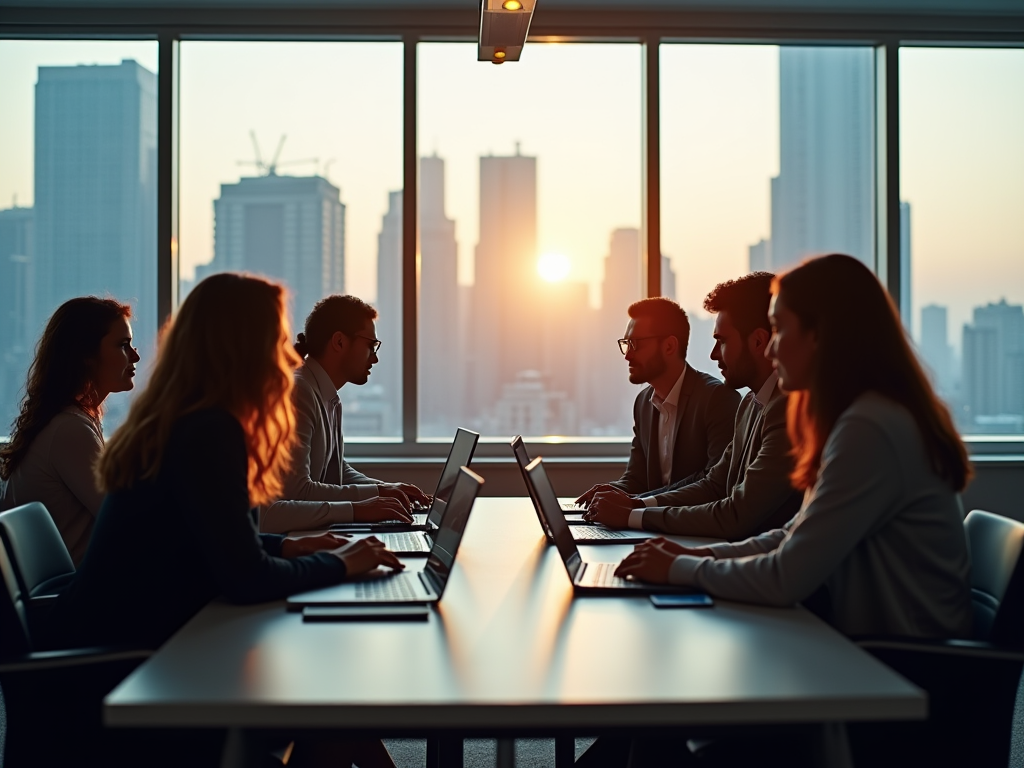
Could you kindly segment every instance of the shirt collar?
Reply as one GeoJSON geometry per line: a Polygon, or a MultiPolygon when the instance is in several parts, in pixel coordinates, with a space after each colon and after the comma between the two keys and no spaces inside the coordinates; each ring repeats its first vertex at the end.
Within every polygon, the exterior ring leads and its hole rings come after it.
{"type": "Polygon", "coordinates": [[[686,371],[685,365],[683,370],[672,388],[664,399],[660,398],[652,387],[652,392],[650,401],[660,412],[663,405],[667,405],[674,408],[678,405],[679,396],[681,391],[681,387],[686,371]]]}
{"type": "Polygon", "coordinates": [[[327,373],[317,361],[311,357],[307,357],[304,363],[306,367],[312,374],[316,382],[322,398],[325,403],[331,405],[338,397],[338,390],[334,387],[333,383],[327,373]]]}
{"type": "Polygon", "coordinates": [[[779,379],[778,372],[773,370],[760,389],[754,396],[755,401],[762,407],[766,406],[770,400],[779,379]]]}

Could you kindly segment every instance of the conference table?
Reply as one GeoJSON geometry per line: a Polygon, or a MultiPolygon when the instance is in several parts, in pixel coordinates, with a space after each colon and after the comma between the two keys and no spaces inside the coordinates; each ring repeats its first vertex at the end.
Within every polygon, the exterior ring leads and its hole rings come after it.
{"type": "MultiPolygon", "coordinates": [[[[303,623],[302,614],[287,612],[283,602],[242,606],[213,601],[105,698],[105,723],[123,727],[222,727],[240,732],[270,728],[330,728],[382,735],[563,735],[591,735],[673,727],[774,723],[822,723],[828,764],[850,764],[842,722],[923,719],[927,712],[926,695],[803,608],[767,608],[717,600],[712,608],[656,609],[645,596],[575,597],[556,549],[546,543],[529,498],[478,498],[444,596],[425,621],[303,623]]],[[[584,561],[618,561],[632,549],[631,545],[581,545],[584,561]]],[[[408,568],[422,568],[425,558],[407,558],[408,568]]]]}

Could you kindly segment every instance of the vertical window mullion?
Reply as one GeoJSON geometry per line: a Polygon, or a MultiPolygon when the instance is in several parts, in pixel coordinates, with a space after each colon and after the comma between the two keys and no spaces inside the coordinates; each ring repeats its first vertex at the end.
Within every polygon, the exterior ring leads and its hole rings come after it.
{"type": "Polygon", "coordinates": [[[644,225],[641,285],[648,297],[661,295],[661,233],[660,144],[660,37],[653,32],[644,42],[643,94],[643,174],[643,221],[644,225]]]}
{"type": "Polygon", "coordinates": [[[172,314],[178,303],[178,187],[179,39],[176,33],[161,33],[158,38],[159,56],[157,91],[157,307],[139,308],[143,312],[158,312],[157,328],[172,314]]]}
{"type": "Polygon", "coordinates": [[[404,39],[403,120],[402,270],[402,443],[408,449],[416,443],[418,427],[418,258],[418,180],[417,113],[417,39],[413,36],[404,39]]]}
{"type": "Polygon", "coordinates": [[[910,277],[902,274],[901,261],[899,123],[899,40],[887,40],[877,48],[876,67],[876,170],[877,205],[876,210],[876,273],[886,286],[896,306],[900,307],[904,287],[903,280],[910,277]]]}

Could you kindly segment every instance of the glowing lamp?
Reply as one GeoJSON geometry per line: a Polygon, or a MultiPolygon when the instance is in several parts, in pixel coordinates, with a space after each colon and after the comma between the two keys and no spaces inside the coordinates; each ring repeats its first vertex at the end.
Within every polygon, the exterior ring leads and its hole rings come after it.
{"type": "Polygon", "coordinates": [[[507,61],[518,61],[527,38],[537,0],[481,0],[478,46],[478,60],[496,63],[507,61]]]}

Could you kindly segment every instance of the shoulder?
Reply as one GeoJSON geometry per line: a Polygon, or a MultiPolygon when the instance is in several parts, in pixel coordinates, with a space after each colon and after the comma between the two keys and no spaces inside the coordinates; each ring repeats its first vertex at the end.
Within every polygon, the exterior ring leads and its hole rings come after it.
{"type": "Polygon", "coordinates": [[[917,426],[910,412],[903,406],[875,392],[866,392],[857,398],[839,417],[826,443],[826,448],[840,446],[853,446],[862,451],[877,450],[880,446],[888,445],[900,456],[916,442],[920,442],[917,426]]]}
{"type": "Polygon", "coordinates": [[[636,396],[634,403],[634,409],[637,410],[643,408],[645,404],[650,405],[650,400],[652,395],[653,389],[652,385],[647,385],[640,390],[636,396]]]}
{"type": "Polygon", "coordinates": [[[869,391],[861,395],[842,413],[837,421],[837,426],[844,422],[865,422],[874,424],[886,432],[915,431],[916,427],[913,417],[904,406],[878,393],[869,391]]]}
{"type": "Polygon", "coordinates": [[[187,413],[176,420],[171,430],[170,442],[185,441],[195,445],[222,445],[240,440],[244,445],[244,431],[237,418],[224,408],[212,407],[187,413]]]}
{"type": "Polygon", "coordinates": [[[739,404],[741,397],[737,391],[716,377],[688,366],[684,381],[689,380],[693,382],[691,391],[701,393],[710,400],[721,404],[730,406],[734,410],[739,404]]]}
{"type": "Polygon", "coordinates": [[[76,448],[86,445],[94,444],[98,447],[102,447],[102,430],[98,420],[75,407],[69,407],[54,416],[41,435],[48,434],[54,441],[54,447],[59,447],[64,444],[73,443],[76,448]]]}
{"type": "Polygon", "coordinates": [[[789,395],[777,387],[772,397],[764,408],[765,422],[771,422],[780,421],[785,422],[787,417],[788,401],[789,395]]]}

